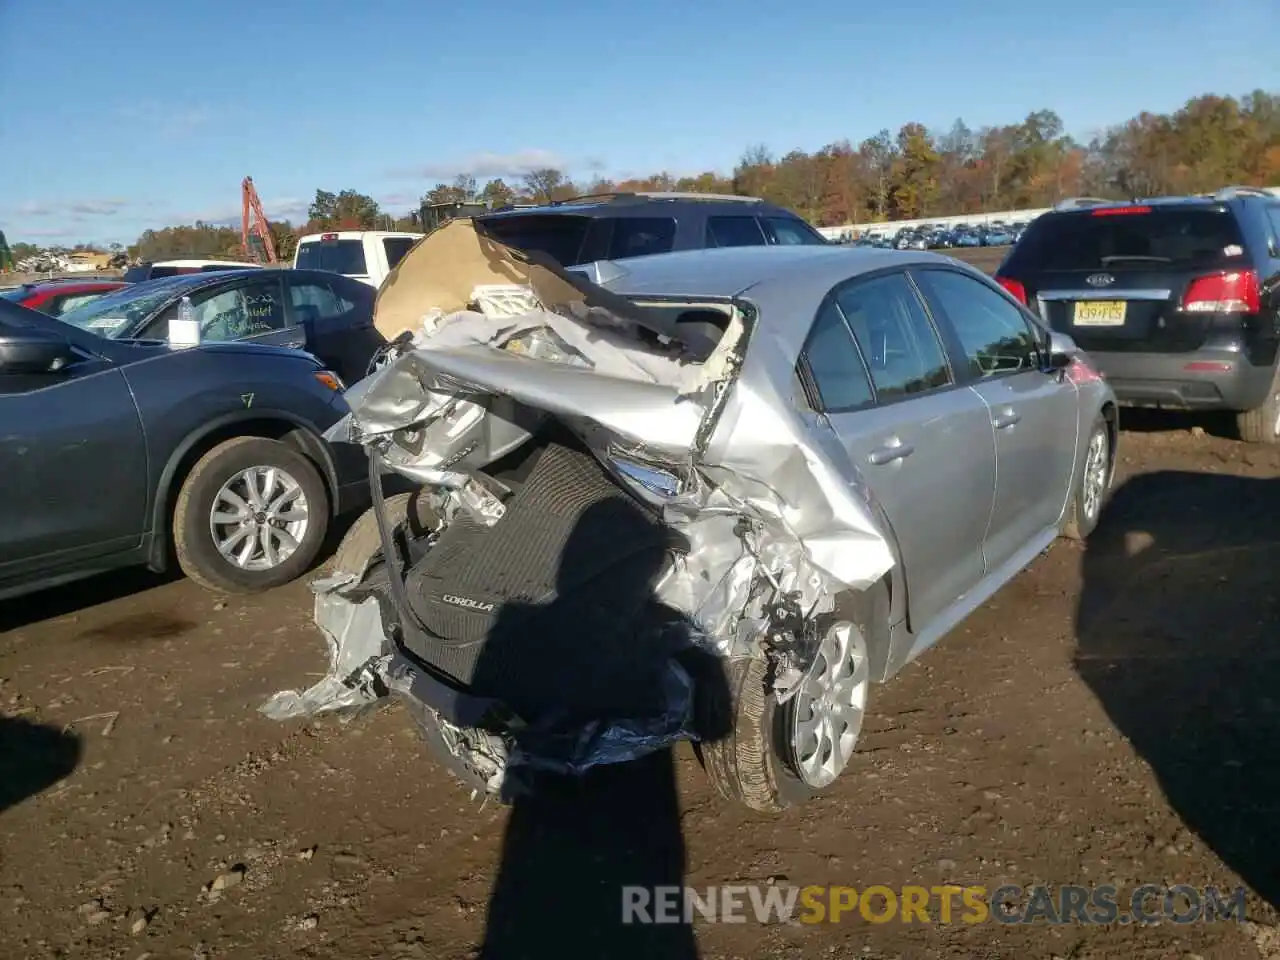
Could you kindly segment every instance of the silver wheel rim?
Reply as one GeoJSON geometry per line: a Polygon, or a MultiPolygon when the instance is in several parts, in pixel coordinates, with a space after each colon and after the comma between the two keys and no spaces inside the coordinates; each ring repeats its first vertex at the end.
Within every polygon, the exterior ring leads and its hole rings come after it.
{"type": "Polygon", "coordinates": [[[278,467],[254,466],[237,473],[221,486],[214,498],[209,519],[211,536],[219,552],[227,562],[238,568],[249,571],[270,570],[285,562],[296,552],[306,535],[309,525],[309,505],[303,488],[292,475],[278,467]]]}
{"type": "Polygon", "coordinates": [[[847,622],[833,624],[824,636],[813,664],[796,695],[792,735],[792,743],[799,775],[804,783],[815,788],[825,787],[835,780],[847,766],[857,741],[864,718],[869,684],[869,667],[865,640],[857,626],[847,622]]]}
{"type": "Polygon", "coordinates": [[[1107,482],[1109,451],[1105,430],[1099,429],[1091,435],[1085,463],[1083,482],[1083,510],[1087,518],[1091,521],[1096,518],[1100,509],[1107,482]]]}

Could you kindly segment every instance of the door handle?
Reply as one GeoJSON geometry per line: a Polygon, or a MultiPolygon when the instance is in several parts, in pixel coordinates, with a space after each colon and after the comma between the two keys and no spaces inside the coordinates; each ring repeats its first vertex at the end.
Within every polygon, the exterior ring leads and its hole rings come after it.
{"type": "Polygon", "coordinates": [[[906,458],[914,452],[914,445],[905,444],[893,437],[888,443],[871,451],[869,455],[869,461],[875,465],[882,465],[906,458]]]}
{"type": "Polygon", "coordinates": [[[1006,407],[993,417],[992,423],[996,429],[1006,429],[1013,426],[1019,422],[1022,418],[1020,414],[1011,408],[1006,407]]]}

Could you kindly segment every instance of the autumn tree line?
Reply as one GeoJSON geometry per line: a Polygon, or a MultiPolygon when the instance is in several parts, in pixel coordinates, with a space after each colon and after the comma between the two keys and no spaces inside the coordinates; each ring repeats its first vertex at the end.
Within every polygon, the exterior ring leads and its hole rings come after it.
{"type": "MultiPolygon", "coordinates": [[[[593,176],[574,180],[568,170],[534,169],[512,183],[498,177],[483,183],[464,173],[450,183],[438,183],[423,196],[423,203],[484,201],[495,207],[518,203],[544,203],[589,193],[672,190],[757,196],[794,210],[819,227],[1050,206],[1065,197],[1084,195],[1123,199],[1210,191],[1226,185],[1280,185],[1280,94],[1258,90],[1239,98],[1201,95],[1170,114],[1142,113],[1083,142],[1067,134],[1060,116],[1050,110],[1038,110],[1013,124],[972,129],[959,119],[947,131],[932,131],[916,121],[904,124],[895,135],[886,129],[856,144],[842,139],[811,153],[797,150],[778,156],[762,145],[749,148],[729,175],[712,171],[680,178],[664,172],[642,179],[612,181],[593,176]]],[[[290,258],[299,234],[328,229],[420,229],[416,211],[392,215],[368,196],[350,189],[335,193],[318,190],[305,224],[270,224],[280,259],[290,258]]],[[[186,256],[242,256],[239,228],[200,223],[146,231],[128,251],[141,259],[186,256]]]]}

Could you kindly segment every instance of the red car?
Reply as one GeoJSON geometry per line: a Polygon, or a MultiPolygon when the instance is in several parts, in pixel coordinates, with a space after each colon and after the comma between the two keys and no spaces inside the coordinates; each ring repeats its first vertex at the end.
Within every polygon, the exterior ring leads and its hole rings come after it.
{"type": "Polygon", "coordinates": [[[97,298],[129,285],[123,282],[112,280],[65,280],[23,285],[15,288],[0,291],[0,298],[55,317],[97,298]]]}

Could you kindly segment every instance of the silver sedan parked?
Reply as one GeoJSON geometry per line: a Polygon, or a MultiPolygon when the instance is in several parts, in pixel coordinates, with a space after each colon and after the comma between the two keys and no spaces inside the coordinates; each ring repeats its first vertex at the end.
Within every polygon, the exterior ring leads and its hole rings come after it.
{"type": "Polygon", "coordinates": [[[843,246],[715,249],[592,264],[570,273],[525,259],[458,224],[412,250],[379,300],[376,324],[388,342],[412,331],[413,347],[347,393],[353,415],[341,438],[365,443],[375,466],[419,480],[421,495],[382,501],[383,507],[354,526],[316,603],[320,626],[339,642],[341,672],[365,662],[402,698],[450,769],[477,787],[508,796],[516,768],[578,772],[692,736],[721,794],[760,810],[778,810],[832,784],[850,761],[872,690],[945,635],[1061,535],[1080,538],[1093,531],[1112,481],[1118,432],[1116,398],[1068,338],[1050,332],[987,276],[944,256],[843,246]],[[690,665],[689,649],[713,653],[719,666],[711,675],[690,665]],[[691,676],[706,690],[710,675],[723,678],[714,695],[689,697],[691,676]]]}

